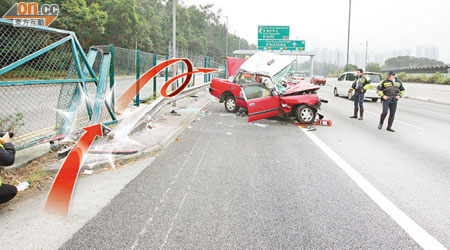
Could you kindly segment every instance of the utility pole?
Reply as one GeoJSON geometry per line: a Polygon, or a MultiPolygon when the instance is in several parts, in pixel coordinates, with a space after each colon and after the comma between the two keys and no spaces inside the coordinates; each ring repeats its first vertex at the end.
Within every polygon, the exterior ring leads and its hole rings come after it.
{"type": "MultiPolygon", "coordinates": [[[[176,7],[177,1],[175,0],[173,0],[173,17],[172,19],[173,23],[172,46],[173,53],[173,58],[176,58],[177,51],[176,50],[176,7]]],[[[176,62],[173,67],[173,76],[176,76],[177,74],[177,69],[176,62]]],[[[177,87],[176,84],[172,84],[172,91],[175,91],[177,87]]],[[[176,106],[176,102],[174,100],[173,105],[174,106],[176,106]]]]}
{"type": "Polygon", "coordinates": [[[349,0],[349,9],[348,26],[348,32],[347,49],[347,57],[345,69],[346,73],[348,71],[349,57],[349,48],[350,32],[350,28],[351,12],[351,0],[349,0]]]}
{"type": "Polygon", "coordinates": [[[365,63],[364,70],[366,70],[366,68],[368,61],[368,40],[366,40],[366,50],[365,59],[365,63]]]}
{"type": "Polygon", "coordinates": [[[225,53],[225,57],[229,56],[228,55],[228,16],[224,16],[226,19],[226,30],[225,34],[226,38],[226,46],[225,44],[226,49],[225,47],[226,52],[225,53]]]}

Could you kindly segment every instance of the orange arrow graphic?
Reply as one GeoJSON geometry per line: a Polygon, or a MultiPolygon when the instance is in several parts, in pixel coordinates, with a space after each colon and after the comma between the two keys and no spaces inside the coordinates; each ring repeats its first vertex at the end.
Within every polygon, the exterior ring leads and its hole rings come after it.
{"type": "Polygon", "coordinates": [[[83,159],[90,147],[96,136],[102,136],[102,129],[101,124],[97,124],[82,129],[86,131],[78,141],[65,160],[61,168],[56,176],[46,201],[45,206],[46,211],[60,215],[65,218],[67,217],[73,190],[76,183],[83,159]]]}

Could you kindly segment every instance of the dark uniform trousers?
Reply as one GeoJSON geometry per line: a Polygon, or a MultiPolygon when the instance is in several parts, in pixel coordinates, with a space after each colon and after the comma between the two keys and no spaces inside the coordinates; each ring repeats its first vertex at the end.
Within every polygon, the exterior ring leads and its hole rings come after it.
{"type": "Polygon", "coordinates": [[[366,94],[359,89],[357,90],[355,90],[355,94],[353,95],[354,105],[354,115],[356,116],[358,112],[358,107],[360,110],[361,116],[362,116],[364,109],[363,105],[364,103],[364,95],[366,94]]]}
{"type": "Polygon", "coordinates": [[[394,120],[397,107],[398,100],[393,97],[388,97],[390,98],[386,100],[382,100],[383,104],[383,108],[382,113],[380,117],[380,123],[381,125],[384,121],[389,111],[388,126],[388,128],[391,128],[392,125],[394,120]]]}

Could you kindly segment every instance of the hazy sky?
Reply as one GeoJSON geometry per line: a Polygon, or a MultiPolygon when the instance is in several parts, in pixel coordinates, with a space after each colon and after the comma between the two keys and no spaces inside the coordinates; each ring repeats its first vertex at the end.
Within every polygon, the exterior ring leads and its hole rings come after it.
{"type": "MultiPolygon", "coordinates": [[[[364,51],[366,47],[360,44],[369,41],[369,52],[388,52],[399,49],[408,48],[415,54],[416,46],[427,45],[433,45],[438,47],[440,60],[450,63],[450,0],[352,0],[350,50],[364,51]]],[[[220,8],[224,16],[229,16],[229,28],[231,32],[243,37],[253,44],[257,44],[257,25],[290,25],[290,39],[306,40],[306,50],[315,48],[346,49],[348,13],[348,0],[195,0],[180,0],[187,5],[214,4],[216,10],[220,8]]]]}

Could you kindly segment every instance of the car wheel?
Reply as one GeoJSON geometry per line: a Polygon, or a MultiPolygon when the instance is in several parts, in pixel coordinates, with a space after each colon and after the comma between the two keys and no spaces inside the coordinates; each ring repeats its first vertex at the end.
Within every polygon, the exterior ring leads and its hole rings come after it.
{"type": "Polygon", "coordinates": [[[229,112],[235,113],[236,112],[239,110],[239,106],[236,105],[236,102],[234,96],[230,95],[229,95],[225,98],[224,103],[225,109],[229,112]]]}
{"type": "Polygon", "coordinates": [[[372,98],[373,103],[374,102],[377,102],[378,100],[378,98],[372,98]]]}
{"type": "Polygon", "coordinates": [[[314,122],[316,114],[316,110],[313,108],[307,105],[301,105],[296,109],[295,116],[297,121],[301,123],[310,123],[314,122]]]}
{"type": "Polygon", "coordinates": [[[338,88],[334,88],[334,96],[337,97],[339,96],[337,89],[338,88]]]}

